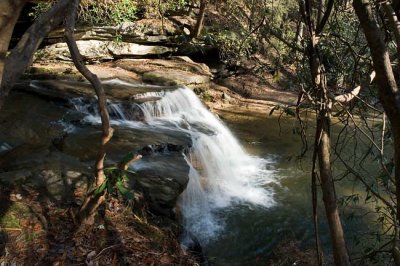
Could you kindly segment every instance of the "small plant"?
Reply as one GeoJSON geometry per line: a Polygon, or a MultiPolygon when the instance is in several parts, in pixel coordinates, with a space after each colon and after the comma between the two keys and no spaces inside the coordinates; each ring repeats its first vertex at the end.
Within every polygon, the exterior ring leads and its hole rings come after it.
{"type": "Polygon", "coordinates": [[[118,24],[122,22],[132,21],[137,19],[137,7],[134,1],[126,0],[118,0],[120,1],[116,1],[116,2],[111,10],[110,16],[112,21],[118,24]]]}
{"type": "Polygon", "coordinates": [[[130,189],[125,185],[129,180],[130,176],[137,174],[132,171],[128,170],[128,166],[135,161],[141,158],[141,155],[134,154],[130,152],[124,158],[118,167],[109,167],[104,169],[105,178],[104,182],[95,189],[94,192],[95,195],[100,195],[105,192],[109,194],[119,193],[124,197],[130,200],[134,199],[133,198],[133,194],[130,189]]]}
{"type": "Polygon", "coordinates": [[[130,200],[133,199],[133,193],[126,186],[127,181],[129,180],[129,176],[127,172],[132,173],[130,174],[134,174],[136,173],[128,170],[122,170],[119,168],[115,167],[105,168],[105,174],[106,178],[104,182],[98,187],[96,189],[94,193],[95,195],[99,195],[103,193],[103,192],[107,192],[109,194],[114,194],[115,192],[119,193],[124,197],[130,200]]]}
{"type": "Polygon", "coordinates": [[[120,33],[116,33],[115,37],[114,38],[114,42],[118,44],[121,44],[123,41],[123,37],[120,33]]]}

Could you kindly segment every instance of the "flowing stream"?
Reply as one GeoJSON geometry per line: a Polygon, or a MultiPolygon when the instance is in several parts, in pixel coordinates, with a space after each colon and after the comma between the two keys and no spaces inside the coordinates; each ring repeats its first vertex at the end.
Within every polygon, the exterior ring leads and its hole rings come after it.
{"type": "MultiPolygon", "coordinates": [[[[301,143],[295,129],[297,125],[295,120],[288,118],[280,120],[276,117],[248,113],[252,110],[221,110],[219,113],[223,120],[208,110],[191,90],[185,87],[173,88],[160,88],[155,91],[133,95],[136,103],[116,102],[109,102],[111,122],[114,126],[138,129],[141,135],[147,132],[156,132],[163,136],[162,142],[183,137],[191,141],[191,149],[185,149],[183,156],[189,167],[189,183],[179,199],[178,205],[187,234],[181,243],[189,245],[194,236],[201,244],[212,265],[266,265],[278,246],[297,239],[304,250],[313,246],[313,233],[309,174],[310,159],[309,154],[300,161],[295,159],[301,149],[301,143]],[[231,128],[234,134],[228,128],[225,123],[231,128]]],[[[372,241],[359,241],[358,229],[370,226],[377,217],[360,215],[357,219],[343,220],[349,247],[360,252],[372,241]]],[[[95,99],[76,98],[71,101],[79,112],[86,114],[84,121],[93,124],[100,124],[100,119],[96,106],[95,99]]],[[[351,180],[347,182],[340,182],[337,188],[338,196],[355,194],[364,195],[363,189],[351,180]]],[[[320,240],[326,254],[330,253],[329,227],[323,217],[320,221],[320,240]]],[[[350,205],[342,208],[349,217],[354,217],[367,211],[350,205]]],[[[139,170],[143,163],[139,161],[132,165],[134,170],[139,170]]],[[[73,124],[65,124],[65,130],[74,131],[73,124]]],[[[320,218],[324,216],[323,206],[319,205],[320,218]]],[[[130,86],[114,80],[112,84],[130,86]]],[[[338,128],[333,128],[333,133],[338,132],[338,128]]]]}
{"type": "MultiPolygon", "coordinates": [[[[237,140],[222,121],[206,109],[194,93],[189,88],[180,88],[174,91],[162,93],[160,100],[142,104],[147,123],[157,125],[165,121],[174,121],[177,127],[190,133],[193,144],[192,150],[187,160],[191,167],[188,187],[181,197],[180,203],[186,229],[193,234],[204,244],[218,234],[224,227],[222,218],[218,216],[218,209],[225,208],[239,202],[246,202],[261,206],[268,207],[274,204],[273,192],[264,187],[267,184],[274,181],[272,171],[266,170],[265,165],[270,162],[260,158],[249,156],[243,149],[237,140]]],[[[153,96],[144,94],[143,97],[153,96]]]]}
{"type": "MultiPolygon", "coordinates": [[[[186,190],[181,196],[179,203],[183,219],[183,224],[187,231],[205,245],[226,229],[224,222],[224,216],[220,211],[239,204],[249,204],[263,208],[267,208],[275,204],[272,190],[267,185],[276,182],[273,171],[267,169],[271,161],[250,155],[244,150],[235,137],[223,122],[203,105],[193,91],[188,88],[181,87],[174,90],[157,92],[151,92],[135,95],[135,99],[142,99],[143,103],[126,106],[116,103],[109,104],[112,124],[129,127],[164,131],[169,129],[182,131],[190,135],[192,142],[192,148],[185,158],[190,167],[189,182],[186,190]],[[141,113],[141,122],[131,118],[133,111],[141,113]]],[[[87,114],[85,121],[92,123],[100,123],[98,111],[93,106],[93,102],[81,98],[77,98],[72,101],[77,110],[87,114]]]]}

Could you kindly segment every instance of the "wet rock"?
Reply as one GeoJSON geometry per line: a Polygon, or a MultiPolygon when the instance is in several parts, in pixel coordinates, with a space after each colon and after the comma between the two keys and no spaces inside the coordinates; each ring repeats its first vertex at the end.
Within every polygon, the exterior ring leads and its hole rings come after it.
{"type": "Polygon", "coordinates": [[[12,149],[12,146],[6,142],[2,142],[1,144],[0,142],[0,154],[9,150],[12,149]]]}
{"type": "MultiPolygon", "coordinates": [[[[88,124],[84,121],[82,113],[73,110],[71,105],[67,105],[62,102],[51,102],[49,96],[45,100],[35,95],[18,92],[9,97],[0,114],[0,143],[7,143],[7,148],[0,153],[0,182],[15,185],[23,184],[36,190],[42,195],[60,202],[67,202],[73,198],[75,189],[86,189],[91,180],[94,162],[97,156],[101,135],[101,126],[88,124]],[[67,126],[73,127],[68,130],[67,126]]],[[[188,181],[189,167],[184,156],[192,145],[191,135],[176,129],[176,125],[172,122],[165,121],[165,129],[156,129],[144,123],[129,124],[128,122],[122,126],[114,125],[114,135],[107,147],[106,165],[116,165],[125,157],[128,152],[141,153],[144,157],[133,166],[137,174],[134,178],[134,188],[143,193],[150,203],[151,208],[156,212],[171,215],[177,199],[185,188],[188,181]]],[[[67,90],[87,90],[69,84],[67,90]]],[[[132,116],[136,116],[140,120],[140,114],[133,111],[132,116]]],[[[87,104],[91,106],[91,100],[87,100],[87,104]]]]}
{"type": "MultiPolygon", "coordinates": [[[[15,86],[15,90],[26,91],[37,94],[45,98],[65,102],[63,103],[68,103],[71,98],[80,96],[91,97],[95,97],[95,92],[92,86],[87,82],[61,80],[36,80],[32,81],[20,82],[15,86]]],[[[130,83],[118,80],[103,81],[103,87],[108,98],[108,99],[123,100],[128,100],[135,99],[134,95],[145,93],[151,91],[161,91],[174,89],[177,87],[165,86],[154,86],[137,83],[130,83]]]]}
{"type": "Polygon", "coordinates": [[[178,198],[185,188],[189,180],[189,171],[190,169],[182,154],[177,152],[161,153],[156,152],[145,156],[140,160],[134,163],[130,168],[138,174],[135,175],[136,185],[140,187],[150,203],[150,207],[155,211],[167,215],[171,215],[172,210],[175,206],[178,198]]]}
{"type": "Polygon", "coordinates": [[[63,116],[67,109],[55,103],[45,101],[35,96],[19,93],[14,93],[8,97],[5,104],[0,113],[0,142],[4,141],[14,146],[18,144],[27,143],[39,145],[45,145],[51,143],[52,139],[60,137],[63,135],[63,127],[57,123],[63,116]]]}
{"type": "MultiPolygon", "coordinates": [[[[143,129],[134,128],[114,127],[114,135],[107,147],[107,159],[117,163],[121,161],[126,154],[131,151],[138,151],[149,145],[167,144],[188,148],[192,145],[190,136],[180,131],[168,130],[156,130],[141,128],[143,129]]],[[[64,138],[60,149],[65,153],[85,161],[95,160],[99,145],[99,140],[101,136],[101,132],[99,126],[83,126],[85,127],[78,128],[73,132],[64,138]]]]}

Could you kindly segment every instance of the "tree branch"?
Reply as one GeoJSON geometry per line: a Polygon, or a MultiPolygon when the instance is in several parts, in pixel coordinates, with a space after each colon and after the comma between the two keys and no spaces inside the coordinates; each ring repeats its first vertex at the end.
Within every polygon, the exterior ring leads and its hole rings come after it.
{"type": "MultiPolygon", "coordinates": [[[[336,96],[332,98],[332,97],[330,98],[337,102],[343,103],[347,103],[354,99],[360,93],[361,89],[361,85],[360,85],[356,87],[351,91],[347,93],[336,96]]],[[[376,75],[376,73],[374,70],[370,75],[370,79],[369,83],[372,83],[376,75]]]]}
{"type": "Polygon", "coordinates": [[[65,27],[65,31],[64,35],[74,63],[79,72],[91,83],[96,93],[98,100],[99,109],[101,118],[103,135],[98,156],[96,163],[96,186],[101,185],[104,181],[104,176],[103,165],[105,154],[105,146],[111,138],[113,133],[113,130],[110,125],[110,121],[109,114],[107,108],[106,96],[104,90],[100,81],[97,76],[88,69],[83,62],[83,59],[80,53],[74,37],[74,30],[76,15],[79,5],[80,0],[72,0],[70,12],[66,18],[65,27]]]}
{"type": "Polygon", "coordinates": [[[4,103],[5,98],[7,97],[13,86],[26,69],[31,63],[35,52],[41,43],[44,37],[46,37],[50,31],[60,24],[63,20],[65,15],[65,11],[71,1],[68,0],[60,0],[55,3],[51,9],[39,17],[23,35],[17,45],[12,51],[5,61],[4,71],[0,91],[0,109],[4,103]]]}
{"type": "Polygon", "coordinates": [[[329,18],[333,8],[334,0],[329,0],[327,6],[327,8],[320,22],[318,22],[318,24],[316,28],[316,32],[315,33],[317,36],[322,33],[323,29],[325,26],[329,18]]]}

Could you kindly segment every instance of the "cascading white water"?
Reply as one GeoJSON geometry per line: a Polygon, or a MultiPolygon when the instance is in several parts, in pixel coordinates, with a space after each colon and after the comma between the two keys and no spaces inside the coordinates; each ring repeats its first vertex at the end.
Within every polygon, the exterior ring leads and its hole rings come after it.
{"type": "MultiPolygon", "coordinates": [[[[124,115],[129,111],[118,104],[109,104],[109,109],[114,115],[113,124],[135,128],[144,128],[154,130],[166,130],[170,129],[183,131],[191,136],[193,145],[191,154],[186,158],[190,168],[188,185],[180,200],[180,207],[185,228],[203,244],[217,235],[223,228],[223,219],[218,214],[219,210],[238,203],[248,203],[268,207],[274,204],[273,192],[264,186],[274,181],[271,171],[264,168],[268,162],[260,158],[249,156],[223,122],[219,119],[206,108],[192,90],[182,87],[172,91],[151,92],[135,95],[135,99],[151,99],[151,100],[135,106],[139,108],[143,114],[144,121],[130,121],[128,116],[124,115]]],[[[77,109],[89,115],[84,120],[93,123],[101,123],[97,110],[93,110],[93,105],[80,99],[76,99],[74,103],[77,109]]]]}
{"type": "Polygon", "coordinates": [[[190,173],[190,180],[187,188],[181,198],[181,207],[185,226],[191,232],[203,243],[207,241],[217,234],[219,230],[223,228],[222,222],[216,215],[217,210],[239,202],[247,202],[268,207],[274,203],[271,191],[262,186],[273,181],[270,171],[265,170],[266,161],[259,158],[249,156],[243,149],[237,140],[225,125],[203,105],[193,91],[187,88],[180,88],[170,92],[165,92],[161,99],[155,102],[145,102],[141,107],[149,114],[148,123],[156,123],[163,120],[174,121],[182,130],[186,130],[191,134],[193,143],[192,156],[190,163],[194,160],[198,161],[201,169],[196,170],[192,167],[190,173]]]}

